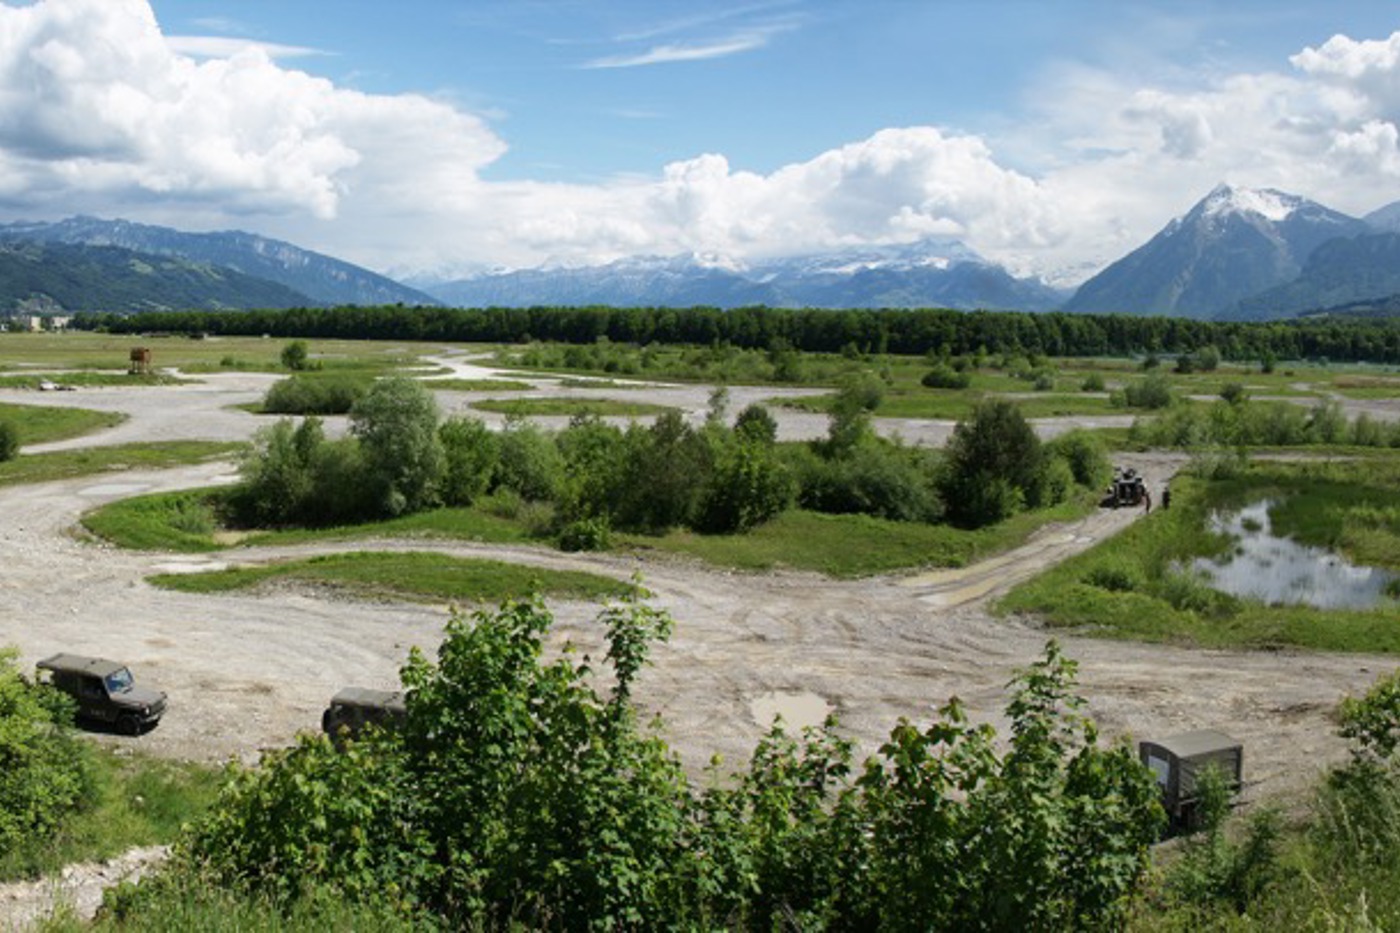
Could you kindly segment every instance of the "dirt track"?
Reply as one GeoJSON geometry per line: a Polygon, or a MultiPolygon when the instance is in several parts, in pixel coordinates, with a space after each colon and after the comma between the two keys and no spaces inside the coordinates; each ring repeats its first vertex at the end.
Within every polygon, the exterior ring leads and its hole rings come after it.
{"type": "MultiPolygon", "coordinates": [[[[984,608],[991,596],[1135,520],[1137,511],[1099,513],[1072,526],[1047,529],[1017,552],[959,571],[839,582],[797,573],[736,574],[674,560],[562,554],[544,549],[415,542],[356,542],[354,548],[423,548],[629,577],[637,571],[678,622],[673,639],[657,649],[637,693],[667,720],[671,739],[688,764],[699,770],[714,751],[741,762],[775,710],[800,723],[832,710],[865,751],[872,750],[901,715],[923,722],[952,694],[967,702],[976,718],[1000,723],[1006,684],[1015,670],[1040,656],[1047,636],[1030,623],[993,619],[984,608]]],[[[260,749],[285,745],[298,730],[315,729],[326,699],[343,684],[390,687],[410,645],[433,650],[448,612],[445,607],[338,600],[307,591],[276,591],[257,595],[195,596],[153,589],[143,579],[153,572],[196,569],[332,550],[331,546],[235,550],[208,558],[121,551],[77,540],[71,530],[83,510],[140,492],[205,485],[233,479],[230,464],[130,474],[0,490],[0,644],[16,644],[26,665],[58,649],[120,658],[171,695],[171,711],[157,730],[134,741],[158,755],[208,760],[256,757],[260,749]]],[[[1149,735],[1209,725],[1243,739],[1252,796],[1296,792],[1343,751],[1327,717],[1341,695],[1362,690],[1395,662],[1361,656],[1200,651],[1062,636],[1068,655],[1077,659],[1090,711],[1108,735],[1149,735]]],[[[133,416],[116,430],[49,448],[150,439],[247,437],[259,420],[225,406],[257,398],[269,377],[227,375],[188,387],[62,393],[0,392],[0,401],[115,409],[133,416]]],[[[590,605],[559,603],[557,636],[596,653],[601,642],[590,605]]],[[[700,419],[708,392],[703,386],[621,391],[618,396],[679,405],[700,419]]],[[[1181,460],[1164,454],[1131,458],[1157,490],[1181,460]]],[[[939,443],[952,427],[943,423],[884,425],[912,442],[939,443]]],[[[780,414],[784,437],[819,435],[825,421],[780,414]]],[[[771,390],[733,390],[732,412],[771,390]]],[[[442,392],[444,410],[460,409],[468,396],[442,392]]],[[[1062,419],[1038,426],[1048,435],[1076,422],[1062,419]]]]}

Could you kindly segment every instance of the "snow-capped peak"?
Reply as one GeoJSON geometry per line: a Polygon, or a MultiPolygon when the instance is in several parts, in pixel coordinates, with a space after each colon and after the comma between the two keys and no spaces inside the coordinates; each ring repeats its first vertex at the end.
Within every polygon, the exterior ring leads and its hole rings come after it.
{"type": "Polygon", "coordinates": [[[1301,198],[1272,189],[1237,188],[1223,184],[1216,187],[1207,197],[1203,205],[1205,216],[1212,218],[1232,214],[1257,214],[1274,223],[1287,219],[1299,205],[1301,198]]]}

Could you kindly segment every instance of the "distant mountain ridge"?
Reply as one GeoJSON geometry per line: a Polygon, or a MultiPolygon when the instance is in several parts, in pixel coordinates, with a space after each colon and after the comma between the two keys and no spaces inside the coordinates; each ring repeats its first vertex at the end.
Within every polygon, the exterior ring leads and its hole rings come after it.
{"type": "Polygon", "coordinates": [[[227,310],[252,307],[283,308],[308,304],[307,297],[283,285],[246,275],[228,268],[172,257],[152,256],[119,247],[0,239],[0,310],[29,313],[50,313],[80,311],[227,310]]]}
{"type": "Polygon", "coordinates": [[[1221,185],[1142,246],[1087,280],[1064,306],[1065,311],[1170,315],[1201,319],[1243,317],[1242,302],[1296,280],[1317,248],[1330,240],[1367,234],[1371,228],[1364,222],[1304,198],[1271,189],[1246,189],[1221,185]]]}
{"type": "MultiPolygon", "coordinates": [[[[0,241],[25,241],[93,246],[111,246],[154,256],[173,257],[232,270],[246,276],[279,284],[301,295],[301,304],[332,305],[437,304],[429,295],[352,264],[272,239],[240,231],[189,233],[165,227],[82,216],[51,223],[27,222],[0,224],[0,241]]],[[[251,301],[234,307],[264,307],[251,301]]]]}
{"type": "Polygon", "coordinates": [[[939,238],[891,246],[863,247],[741,264],[690,256],[628,258],[603,265],[568,268],[540,268],[491,273],[423,288],[443,303],[462,307],[556,305],[710,306],[728,308],[759,304],[777,307],[855,308],[944,307],[965,310],[981,309],[1049,311],[1063,301],[1066,294],[1035,279],[1018,278],[955,240],[939,238]]]}

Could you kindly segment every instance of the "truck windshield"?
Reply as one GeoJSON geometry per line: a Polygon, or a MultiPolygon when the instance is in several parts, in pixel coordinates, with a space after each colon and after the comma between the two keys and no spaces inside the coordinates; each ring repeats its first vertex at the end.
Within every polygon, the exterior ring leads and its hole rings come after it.
{"type": "Polygon", "coordinates": [[[109,692],[124,692],[130,690],[133,684],[133,677],[127,668],[124,667],[106,676],[105,681],[107,688],[109,692]]]}

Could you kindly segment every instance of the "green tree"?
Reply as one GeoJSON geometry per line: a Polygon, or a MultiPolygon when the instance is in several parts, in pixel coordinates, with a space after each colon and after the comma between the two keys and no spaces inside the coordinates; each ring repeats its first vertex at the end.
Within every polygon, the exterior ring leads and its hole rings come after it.
{"type": "Polygon", "coordinates": [[[751,440],[736,440],[724,445],[717,456],[714,468],[700,499],[694,523],[698,530],[714,533],[743,532],[762,524],[782,513],[794,501],[795,482],[788,468],[776,455],[771,445],[751,440]]]}
{"type": "Polygon", "coordinates": [[[482,420],[475,418],[450,418],[440,426],[439,434],[444,456],[444,472],[441,487],[443,503],[453,506],[467,506],[489,489],[499,462],[499,441],[482,420]]]}
{"type": "Polygon", "coordinates": [[[0,421],[0,463],[13,459],[19,454],[20,442],[18,430],[10,421],[0,421]]]}
{"type": "Polygon", "coordinates": [[[949,520],[964,527],[977,527],[1002,520],[1026,505],[1037,505],[1044,467],[1044,452],[1032,428],[1014,403],[1001,399],[979,401],[968,420],[957,423],[946,448],[942,492],[949,520]]]}
{"type": "Polygon", "coordinates": [[[527,420],[508,417],[505,426],[499,437],[499,455],[494,483],[496,488],[510,489],[529,501],[552,501],[558,493],[563,477],[564,463],[558,447],[536,424],[527,420]]]}
{"type": "Polygon", "coordinates": [[[350,412],[350,431],[359,441],[368,481],[382,513],[392,516],[421,510],[440,503],[440,486],[445,468],[443,448],[438,433],[438,409],[432,394],[417,381],[402,376],[379,380],[355,405],[350,412]]]}
{"type": "Polygon", "coordinates": [[[230,501],[240,521],[256,526],[273,526],[294,523],[302,520],[316,485],[313,461],[325,437],[320,420],[311,416],[295,427],[290,419],[283,419],[255,433],[252,446],[241,462],[239,483],[232,493],[230,501]]]}
{"type": "Polygon", "coordinates": [[[308,368],[309,350],[307,342],[303,340],[294,340],[284,346],[280,355],[281,362],[284,368],[294,371],[300,371],[308,368]]]}

